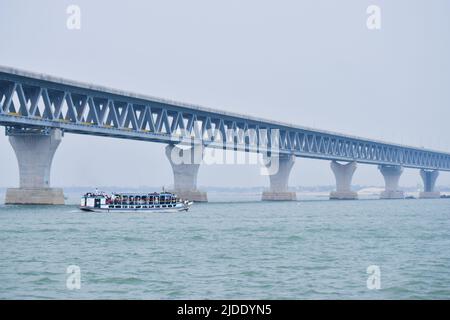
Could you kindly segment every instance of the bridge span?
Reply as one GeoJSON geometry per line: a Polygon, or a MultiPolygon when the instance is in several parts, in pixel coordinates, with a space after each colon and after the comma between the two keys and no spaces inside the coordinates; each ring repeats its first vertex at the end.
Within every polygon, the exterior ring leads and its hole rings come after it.
{"type": "Polygon", "coordinates": [[[351,190],[351,181],[358,163],[377,165],[385,180],[385,190],[379,197],[389,199],[405,197],[399,186],[399,180],[404,168],[418,168],[424,183],[424,191],[419,195],[423,198],[435,198],[441,196],[434,186],[440,171],[450,171],[450,153],[368,139],[233,113],[113,89],[0,66],[0,125],[4,126],[19,163],[20,187],[7,189],[6,203],[64,204],[63,190],[50,187],[50,172],[53,156],[65,133],[84,134],[155,142],[167,144],[166,153],[172,166],[174,177],[174,190],[182,197],[187,197],[197,201],[207,201],[207,195],[197,189],[197,176],[200,163],[179,163],[170,158],[174,153],[182,155],[188,151],[176,145],[198,146],[264,154],[267,166],[277,162],[277,170],[270,175],[270,188],[262,196],[263,200],[296,200],[295,193],[288,190],[288,181],[290,172],[297,156],[331,161],[331,167],[336,179],[336,190],[330,194],[330,199],[357,199],[357,194],[351,190]]]}

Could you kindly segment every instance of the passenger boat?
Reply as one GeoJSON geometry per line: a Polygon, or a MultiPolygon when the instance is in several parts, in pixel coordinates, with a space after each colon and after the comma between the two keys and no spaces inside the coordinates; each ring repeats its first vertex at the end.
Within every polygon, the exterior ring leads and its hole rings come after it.
{"type": "Polygon", "coordinates": [[[168,192],[141,194],[131,193],[117,193],[107,194],[103,192],[94,191],[96,192],[89,192],[82,196],[81,199],[80,209],[84,211],[97,212],[171,212],[188,211],[193,203],[192,201],[180,199],[176,194],[168,192]]]}

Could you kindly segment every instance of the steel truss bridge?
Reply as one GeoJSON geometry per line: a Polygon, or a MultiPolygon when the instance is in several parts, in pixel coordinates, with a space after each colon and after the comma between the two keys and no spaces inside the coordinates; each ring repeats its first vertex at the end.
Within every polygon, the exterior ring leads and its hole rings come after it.
{"type": "Polygon", "coordinates": [[[60,128],[63,132],[168,143],[201,143],[210,147],[223,148],[253,152],[260,152],[278,147],[280,154],[292,154],[299,157],[345,161],[353,161],[370,164],[400,166],[411,168],[450,171],[450,154],[431,150],[390,143],[319,130],[233,113],[142,95],[67,80],[0,66],[0,125],[6,126],[7,130],[43,129],[60,128]],[[276,141],[270,138],[276,136],[276,141]]]}

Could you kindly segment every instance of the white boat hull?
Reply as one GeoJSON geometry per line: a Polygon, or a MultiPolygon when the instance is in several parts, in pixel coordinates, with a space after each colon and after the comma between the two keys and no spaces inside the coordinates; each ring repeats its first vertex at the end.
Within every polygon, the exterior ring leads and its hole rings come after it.
{"type": "Polygon", "coordinates": [[[148,213],[152,212],[171,213],[177,212],[188,211],[191,206],[194,202],[190,202],[176,207],[168,208],[112,208],[99,208],[84,206],[80,206],[80,210],[88,212],[109,213],[117,212],[118,213],[148,213]]]}
{"type": "Polygon", "coordinates": [[[188,211],[193,202],[185,199],[178,198],[175,194],[167,192],[160,193],[138,194],[122,193],[109,195],[103,192],[98,192],[97,189],[94,193],[90,192],[81,197],[80,206],[80,210],[90,212],[103,212],[107,213],[112,212],[124,213],[131,212],[141,212],[145,213],[154,212],[175,212],[188,211]]]}

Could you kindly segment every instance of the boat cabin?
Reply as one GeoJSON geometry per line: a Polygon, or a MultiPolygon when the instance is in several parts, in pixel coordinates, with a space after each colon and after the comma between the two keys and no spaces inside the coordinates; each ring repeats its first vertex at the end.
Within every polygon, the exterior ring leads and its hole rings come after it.
{"type": "Polygon", "coordinates": [[[81,199],[81,207],[86,207],[106,209],[140,209],[163,208],[169,208],[176,207],[177,203],[181,202],[177,195],[169,192],[164,192],[162,193],[139,194],[125,193],[114,193],[110,196],[103,193],[86,193],[81,199]]]}

